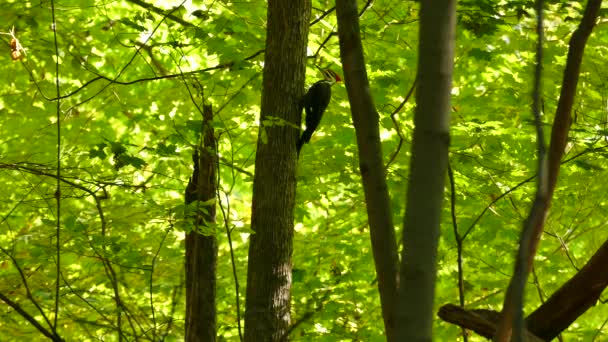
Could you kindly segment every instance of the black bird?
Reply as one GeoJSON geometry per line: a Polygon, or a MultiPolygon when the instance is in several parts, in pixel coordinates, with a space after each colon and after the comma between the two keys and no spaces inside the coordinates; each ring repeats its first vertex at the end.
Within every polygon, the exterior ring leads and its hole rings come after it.
{"type": "Polygon", "coordinates": [[[305,123],[306,121],[306,128],[297,142],[297,150],[298,158],[303,144],[308,143],[321,120],[322,116],[328,105],[331,99],[331,87],[334,83],[342,81],[341,80],[340,76],[332,70],[328,69],[322,70],[324,79],[318,81],[312,85],[302,99],[302,105],[306,112],[305,123]]]}

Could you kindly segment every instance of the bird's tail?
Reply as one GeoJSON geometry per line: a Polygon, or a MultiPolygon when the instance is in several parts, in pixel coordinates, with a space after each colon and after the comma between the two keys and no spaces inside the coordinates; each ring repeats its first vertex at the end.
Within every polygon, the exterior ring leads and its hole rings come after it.
{"type": "Polygon", "coordinates": [[[307,128],[302,134],[297,143],[297,154],[299,158],[300,151],[302,147],[304,144],[309,142],[312,136],[312,131],[309,131],[307,128]]]}

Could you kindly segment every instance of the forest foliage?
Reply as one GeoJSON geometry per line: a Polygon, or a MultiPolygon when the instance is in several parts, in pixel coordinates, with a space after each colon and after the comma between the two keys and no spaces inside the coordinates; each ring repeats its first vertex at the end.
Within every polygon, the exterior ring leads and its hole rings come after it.
{"type": "MultiPolygon", "coordinates": [[[[8,341],[38,340],[43,335],[16,307],[47,328],[57,319],[57,331],[68,341],[117,340],[115,321],[117,295],[125,314],[123,332],[128,339],[180,341],[184,333],[184,234],[193,228],[185,217],[184,191],[192,170],[192,153],[201,131],[199,107],[212,105],[219,160],[218,221],[201,232],[217,235],[219,251],[217,281],[218,335],[222,341],[238,339],[235,285],[225,227],[230,228],[240,289],[245,288],[255,152],[258,134],[266,21],[266,1],[195,0],[191,1],[55,1],[55,32],[49,1],[0,1],[0,172],[0,280],[0,334],[8,341]],[[60,124],[60,176],[57,172],[58,118],[60,124]],[[57,279],[59,283],[59,315],[54,317],[57,279]]],[[[535,24],[531,1],[459,0],[452,96],[450,161],[454,193],[447,184],[443,211],[435,305],[458,303],[458,275],[455,230],[463,237],[465,305],[472,307],[499,310],[513,269],[513,262],[522,223],[534,198],[536,161],[535,129],[531,112],[531,95],[534,65],[535,24]]],[[[310,144],[304,146],[298,163],[292,299],[293,340],[338,340],[383,341],[383,326],[355,140],[346,91],[337,84],[331,104],[310,144]]],[[[606,10],[587,43],[573,113],[571,130],[556,190],[528,286],[525,311],[531,312],[587,262],[608,236],[605,220],[608,202],[602,180],[608,167],[608,70],[603,68],[608,54],[606,10]]],[[[360,22],[371,91],[380,116],[380,130],[396,231],[402,230],[413,127],[414,101],[405,101],[416,77],[419,4],[415,1],[379,0],[361,4],[360,22]]],[[[583,3],[575,1],[551,1],[546,4],[542,109],[546,132],[550,130],[558,100],[569,39],[581,19],[583,3]]],[[[308,47],[307,86],[320,78],[315,64],[341,72],[336,20],[332,2],[314,0],[308,47]]],[[[562,335],[569,341],[601,341],[608,337],[608,311],[605,294],[562,335]]],[[[438,341],[456,341],[461,329],[436,319],[434,334],[438,341]]],[[[286,125],[278,119],[265,125],[286,125]]]]}

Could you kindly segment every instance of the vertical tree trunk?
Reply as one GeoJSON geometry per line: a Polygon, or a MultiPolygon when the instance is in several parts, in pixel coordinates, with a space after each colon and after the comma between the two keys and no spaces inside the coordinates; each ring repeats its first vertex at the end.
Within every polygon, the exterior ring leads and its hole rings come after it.
{"type": "Polygon", "coordinates": [[[336,0],[336,6],[341,58],[343,66],[346,86],[356,133],[359,156],[359,164],[366,201],[367,212],[370,228],[370,233],[379,289],[386,336],[388,341],[394,341],[394,333],[395,321],[394,317],[397,294],[397,278],[398,258],[394,228],[388,190],[386,182],[379,128],[379,117],[369,90],[369,84],[367,77],[359,28],[357,5],[356,0],[336,0]]]}
{"type": "Polygon", "coordinates": [[[215,303],[216,289],[217,244],[215,235],[204,235],[199,231],[210,229],[209,225],[215,222],[216,214],[216,205],[212,200],[216,198],[216,142],[212,125],[213,114],[211,106],[203,106],[203,133],[202,144],[193,154],[194,171],[186,189],[186,204],[190,204],[196,201],[206,202],[205,204],[199,203],[193,215],[195,229],[187,234],[185,243],[186,247],[186,341],[199,342],[216,341],[216,307],[215,303]]]}
{"type": "Polygon", "coordinates": [[[434,296],[436,273],[436,260],[444,186],[447,167],[449,140],[449,117],[455,31],[455,0],[428,0],[421,2],[418,77],[418,86],[416,98],[415,126],[414,130],[406,213],[404,221],[403,239],[404,243],[400,273],[399,301],[397,308],[397,341],[432,341],[432,325],[434,314],[434,296]]]}
{"type": "Polygon", "coordinates": [[[270,0],[268,4],[267,33],[262,95],[260,126],[257,148],[253,189],[252,220],[251,227],[255,232],[250,238],[245,321],[245,341],[285,341],[290,322],[290,298],[292,263],[294,207],[295,203],[296,143],[300,131],[292,126],[299,127],[301,119],[300,100],[304,93],[306,50],[311,4],[309,0],[270,0]]]}

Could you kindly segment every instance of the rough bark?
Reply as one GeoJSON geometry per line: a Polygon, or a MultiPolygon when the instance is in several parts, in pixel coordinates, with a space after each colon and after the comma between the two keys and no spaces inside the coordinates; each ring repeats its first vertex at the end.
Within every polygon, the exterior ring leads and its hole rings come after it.
{"type": "Polygon", "coordinates": [[[216,205],[212,200],[216,197],[216,141],[211,123],[213,115],[211,106],[204,106],[203,115],[203,140],[201,145],[193,154],[194,171],[186,189],[185,199],[187,205],[199,201],[194,213],[189,214],[194,221],[195,229],[187,234],[185,243],[186,247],[186,341],[198,342],[215,341],[216,337],[216,280],[217,244],[215,235],[202,235],[200,230],[208,230],[210,225],[215,222],[216,214],[216,205]]]}
{"type": "Polygon", "coordinates": [[[421,2],[418,77],[412,151],[403,234],[404,246],[401,259],[399,296],[397,310],[397,341],[432,341],[432,325],[434,314],[434,298],[436,274],[436,259],[440,225],[441,212],[448,159],[450,102],[455,33],[455,0],[430,0],[421,2]]]}
{"type": "Polygon", "coordinates": [[[359,166],[365,195],[372,247],[377,276],[386,336],[389,341],[394,340],[395,319],[394,319],[397,288],[397,272],[398,258],[394,228],[388,190],[386,182],[381,142],[379,132],[379,116],[376,110],[370,91],[370,87],[366,72],[358,20],[357,4],[355,0],[336,0],[336,7],[340,45],[341,59],[344,71],[345,83],[349,99],[353,122],[355,128],[359,153],[359,166]]]}
{"type": "Polygon", "coordinates": [[[309,0],[269,0],[268,6],[266,50],[264,67],[260,127],[258,139],[254,178],[251,228],[255,232],[250,238],[246,299],[245,328],[245,341],[280,341],[286,339],[290,321],[290,300],[294,219],[296,180],[296,146],[301,118],[299,102],[304,93],[306,50],[311,4],[309,0]]]}

